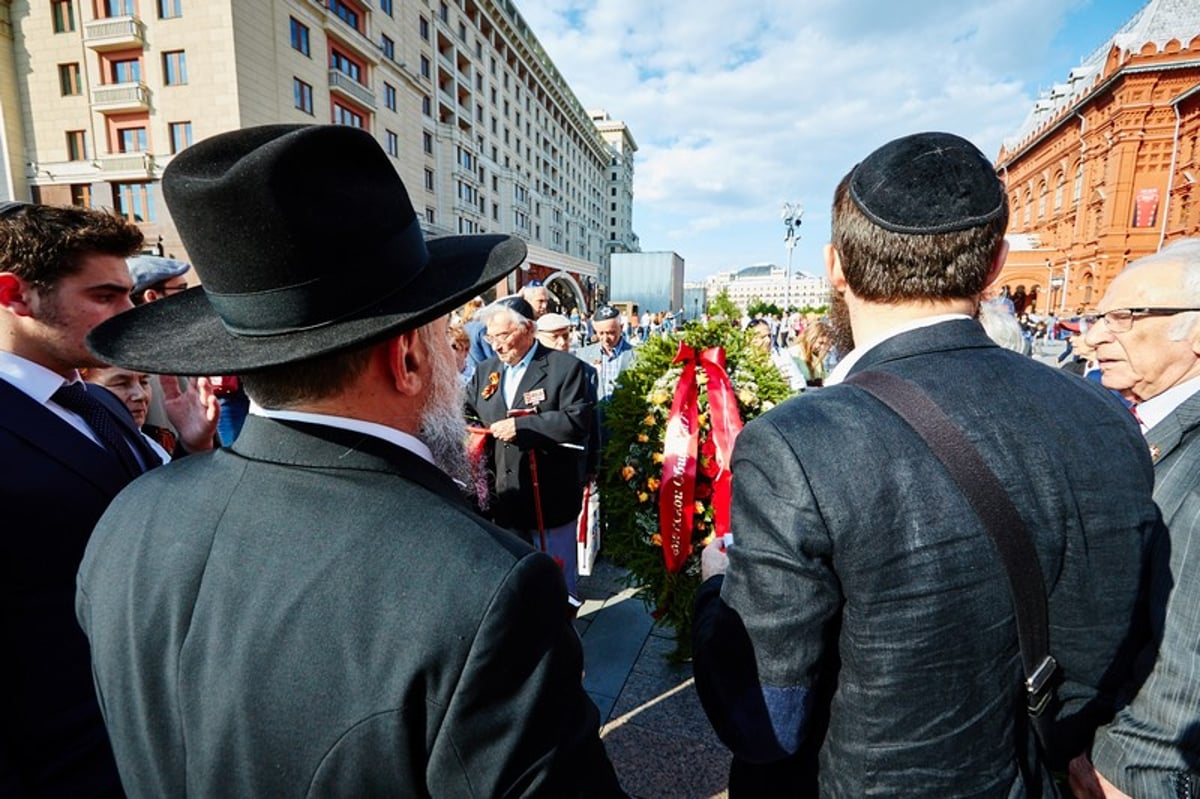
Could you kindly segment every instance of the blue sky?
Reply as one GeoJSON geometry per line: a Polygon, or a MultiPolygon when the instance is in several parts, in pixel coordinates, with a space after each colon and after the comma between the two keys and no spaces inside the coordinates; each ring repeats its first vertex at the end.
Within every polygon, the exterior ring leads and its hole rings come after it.
{"type": "Polygon", "coordinates": [[[822,272],[821,247],[828,239],[830,198],[838,179],[872,149],[893,138],[920,130],[947,130],[967,137],[994,159],[1004,138],[1017,132],[1040,88],[1065,80],[1068,71],[1108,39],[1145,4],[1139,0],[775,0],[708,0],[704,4],[677,0],[523,0],[520,11],[586,110],[601,108],[628,125],[638,145],[633,226],[645,251],[673,250],[685,258],[687,279],[695,280],[719,270],[769,262],[784,265],[787,257],[780,211],[783,201],[799,202],[806,208],[792,265],[796,271],[822,272]]]}

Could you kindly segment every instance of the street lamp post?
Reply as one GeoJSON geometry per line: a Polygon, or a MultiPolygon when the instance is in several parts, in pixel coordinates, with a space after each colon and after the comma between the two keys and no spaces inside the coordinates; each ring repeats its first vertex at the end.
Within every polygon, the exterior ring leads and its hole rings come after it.
{"type": "Polygon", "coordinates": [[[789,312],[792,275],[792,261],[795,244],[799,237],[797,230],[801,224],[803,212],[803,207],[798,203],[785,202],[782,207],[781,217],[784,223],[786,231],[785,236],[785,244],[787,251],[786,281],[785,285],[784,306],[783,310],[785,319],[789,316],[789,312]]]}

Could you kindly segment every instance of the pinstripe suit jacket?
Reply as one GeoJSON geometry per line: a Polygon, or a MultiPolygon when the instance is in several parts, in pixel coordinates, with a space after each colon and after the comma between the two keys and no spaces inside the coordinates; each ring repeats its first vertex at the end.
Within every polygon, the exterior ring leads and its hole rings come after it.
{"type": "Polygon", "coordinates": [[[1099,772],[1133,797],[1191,797],[1200,795],[1200,548],[1200,392],[1195,393],[1146,435],[1153,454],[1157,451],[1154,496],[1169,530],[1168,545],[1153,558],[1151,581],[1151,612],[1155,643],[1142,655],[1141,666],[1150,672],[1131,701],[1117,715],[1112,723],[1099,731],[1093,748],[1093,761],[1099,772]]]}

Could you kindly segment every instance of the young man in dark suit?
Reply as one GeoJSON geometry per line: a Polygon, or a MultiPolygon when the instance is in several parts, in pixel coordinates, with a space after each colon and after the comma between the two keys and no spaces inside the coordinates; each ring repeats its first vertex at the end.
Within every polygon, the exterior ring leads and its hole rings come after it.
{"type": "Polygon", "coordinates": [[[551,553],[562,565],[569,593],[576,594],[577,544],[576,520],[581,510],[589,441],[595,414],[595,392],[585,364],[569,354],[543,346],[535,339],[534,309],[522,297],[504,297],[478,313],[497,356],[479,364],[465,392],[466,414],[488,426],[491,436],[487,449],[489,471],[494,475],[489,514],[497,524],[516,530],[530,543],[551,553]]]}
{"type": "Polygon", "coordinates": [[[782,763],[795,767],[784,782],[776,776],[771,788],[833,796],[1056,796],[1051,772],[1087,746],[1092,731],[1110,712],[1132,648],[1145,552],[1163,529],[1152,499],[1152,465],[1132,417],[1105,390],[993,344],[974,317],[981,294],[1005,263],[1008,198],[991,164],[971,143],[947,133],[925,133],[890,141],[854,168],[835,190],[832,243],[825,249],[829,278],[855,343],[820,391],[790,400],[748,424],[738,438],[733,463],[733,546],[709,545],[702,555],[706,578],[697,595],[695,671],[698,690],[716,730],[751,772],[782,763]],[[1050,653],[1055,660],[1044,747],[1026,712],[1025,677],[1007,572],[983,521],[928,444],[895,411],[846,378],[863,373],[903,379],[929,399],[981,454],[1026,526],[1038,565],[1024,574],[1046,598],[1050,653]]]}
{"type": "Polygon", "coordinates": [[[3,598],[0,635],[5,654],[0,660],[0,796],[121,796],[121,790],[92,683],[87,644],[73,614],[74,576],[95,522],[119,490],[150,464],[150,455],[133,450],[144,444],[126,408],[103,388],[84,389],[77,368],[105,365],[85,347],[85,335],[99,323],[129,308],[131,281],[124,258],[140,249],[143,236],[136,226],[110,214],[78,208],[0,203],[0,501],[4,509],[3,534],[0,538],[0,594],[3,598]],[[90,412],[74,406],[60,390],[69,385],[91,399],[90,412]],[[92,424],[117,432],[118,440],[108,440],[92,424]]]}
{"type": "Polygon", "coordinates": [[[517,267],[526,252],[521,241],[503,236],[455,236],[426,241],[396,168],[369,133],[351,127],[271,125],[217,135],[178,154],[164,172],[165,197],[203,285],[136,309],[93,331],[89,344],[112,363],[169,375],[239,374],[256,406],[232,447],[169,464],[123,491],[98,525],[79,572],[77,613],[92,646],[95,679],[121,775],[131,794],[141,796],[601,796],[621,794],[598,734],[598,712],[581,687],[582,654],[559,569],[550,558],[470,512],[458,479],[467,478],[460,380],[448,339],[446,314],[517,267]]]}

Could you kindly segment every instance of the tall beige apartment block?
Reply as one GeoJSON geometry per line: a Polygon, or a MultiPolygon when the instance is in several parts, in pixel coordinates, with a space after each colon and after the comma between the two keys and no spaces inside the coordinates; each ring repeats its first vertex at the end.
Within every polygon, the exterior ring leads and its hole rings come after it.
{"type": "Polygon", "coordinates": [[[19,199],[114,209],[141,224],[150,246],[186,258],[160,190],[161,172],[175,154],[193,142],[226,130],[267,123],[335,123],[359,126],[371,132],[392,159],[429,234],[500,232],[518,235],[530,243],[530,267],[509,281],[509,291],[534,274],[550,284],[561,304],[590,307],[601,295],[612,238],[613,163],[621,162],[622,239],[632,242],[632,135],[611,144],[565,82],[511,1],[479,0],[0,0],[0,193],[19,199]]]}

